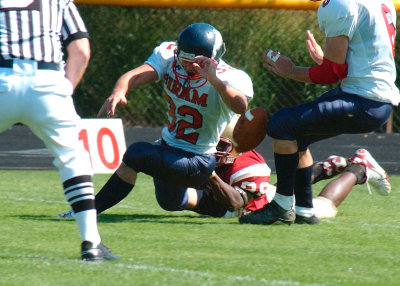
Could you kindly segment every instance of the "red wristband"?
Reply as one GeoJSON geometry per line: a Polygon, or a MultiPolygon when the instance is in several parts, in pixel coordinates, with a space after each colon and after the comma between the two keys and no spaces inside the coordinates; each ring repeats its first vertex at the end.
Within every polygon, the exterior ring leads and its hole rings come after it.
{"type": "Polygon", "coordinates": [[[343,80],[347,76],[348,70],[348,64],[339,64],[331,61],[325,58],[323,58],[322,64],[317,66],[311,67],[309,70],[309,76],[312,82],[318,84],[328,84],[335,83],[339,80],[343,80]]]}

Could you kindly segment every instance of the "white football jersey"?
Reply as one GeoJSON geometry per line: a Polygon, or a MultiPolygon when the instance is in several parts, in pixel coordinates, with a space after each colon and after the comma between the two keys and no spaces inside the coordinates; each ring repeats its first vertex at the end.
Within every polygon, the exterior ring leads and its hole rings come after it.
{"type": "MultiPolygon", "coordinates": [[[[164,80],[164,96],[168,104],[168,119],[167,126],[162,129],[162,137],[168,145],[199,154],[208,154],[215,153],[219,137],[227,124],[235,113],[225,104],[221,97],[210,83],[202,78],[196,81],[192,81],[188,82],[186,79],[176,76],[174,69],[181,74],[185,74],[185,72],[175,61],[174,52],[176,48],[175,42],[165,42],[155,48],[152,54],[145,63],[150,65],[157,71],[159,78],[164,80]]],[[[217,75],[220,80],[244,94],[247,98],[249,102],[253,96],[253,88],[251,79],[245,72],[234,68],[220,60],[217,69],[217,75]]]]}
{"type": "Polygon", "coordinates": [[[326,0],[319,6],[318,13],[318,19],[321,30],[325,32],[326,37],[333,37],[341,35],[346,35],[349,39],[349,44],[346,61],[348,65],[348,76],[341,82],[341,87],[344,92],[355,94],[378,101],[391,103],[394,105],[398,105],[400,101],[400,96],[399,91],[395,84],[396,76],[396,69],[394,59],[394,51],[396,28],[396,12],[392,0],[326,0]]]}

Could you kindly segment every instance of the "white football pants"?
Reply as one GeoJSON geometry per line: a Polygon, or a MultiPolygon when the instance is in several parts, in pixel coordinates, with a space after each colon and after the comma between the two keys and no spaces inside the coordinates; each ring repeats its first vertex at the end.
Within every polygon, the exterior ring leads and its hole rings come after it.
{"type": "Polygon", "coordinates": [[[37,70],[35,61],[28,60],[14,59],[13,69],[0,67],[0,133],[16,123],[22,123],[30,128],[34,134],[40,138],[55,158],[53,163],[59,171],[62,182],[74,177],[84,175],[92,175],[93,173],[88,154],[79,141],[78,136],[80,118],[76,112],[72,98],[73,88],[71,83],[64,75],[64,71],[42,70],[37,70]]]}

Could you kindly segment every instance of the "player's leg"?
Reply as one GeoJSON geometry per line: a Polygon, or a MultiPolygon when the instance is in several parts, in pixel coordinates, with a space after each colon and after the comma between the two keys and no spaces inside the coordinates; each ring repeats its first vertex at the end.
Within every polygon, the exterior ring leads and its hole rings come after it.
{"type": "Polygon", "coordinates": [[[159,204],[162,208],[168,211],[181,211],[186,209],[194,211],[201,214],[219,217],[226,213],[226,209],[221,205],[209,194],[203,190],[192,188],[200,185],[206,181],[215,167],[215,156],[199,155],[184,151],[164,145],[154,145],[156,158],[152,169],[147,166],[143,166],[141,170],[154,178],[156,197],[159,204]]]}
{"type": "MultiPolygon", "coordinates": [[[[313,202],[315,214],[318,218],[334,218],[337,213],[337,208],[348,195],[353,187],[357,182],[357,177],[353,172],[349,171],[345,171],[337,178],[329,182],[323,189],[315,199],[313,199],[313,202]]],[[[359,171],[353,170],[357,173],[359,171]]]]}
{"type": "Polygon", "coordinates": [[[175,211],[190,210],[200,214],[216,217],[222,217],[227,211],[227,209],[217,202],[211,195],[204,191],[192,188],[188,188],[167,183],[164,182],[157,179],[154,179],[155,190],[157,201],[161,208],[168,211],[175,211]]]}
{"type": "Polygon", "coordinates": [[[14,124],[21,121],[22,107],[20,104],[20,99],[21,91],[24,87],[23,75],[22,77],[13,74],[13,69],[0,67],[0,103],[0,133],[4,131],[14,124]]]}
{"type": "Polygon", "coordinates": [[[313,202],[312,187],[313,159],[310,150],[306,149],[305,151],[299,152],[300,158],[298,168],[296,171],[295,183],[294,188],[296,205],[295,203],[296,218],[295,223],[304,224],[302,223],[311,224],[318,224],[320,221],[314,214],[313,202]]]}
{"type": "MultiPolygon", "coordinates": [[[[133,188],[136,181],[137,174],[134,170],[127,166],[122,162],[118,168],[108,180],[96,195],[95,198],[96,213],[99,214],[119,203],[121,201],[130,193],[133,188]]],[[[70,218],[75,216],[74,210],[68,210],[57,215],[57,217],[62,218],[70,218]]]]}
{"type": "Polygon", "coordinates": [[[130,193],[134,186],[136,181],[137,172],[122,162],[118,168],[101,189],[95,196],[95,202],[97,214],[99,214],[117,204],[125,198],[130,193]]]}
{"type": "Polygon", "coordinates": [[[348,195],[355,184],[364,184],[370,182],[374,189],[381,195],[388,195],[390,192],[391,186],[386,173],[380,165],[375,160],[367,150],[363,149],[359,149],[352,158],[349,159],[350,164],[339,177],[333,180],[326,185],[318,196],[313,201],[316,215],[320,218],[332,218],[336,216],[338,207],[348,195]]]}
{"type": "MultiPolygon", "coordinates": [[[[124,155],[120,166],[103,187],[96,195],[96,205],[97,213],[101,213],[115,205],[125,198],[131,191],[134,186],[138,172],[143,172],[155,178],[160,178],[164,181],[174,183],[178,182],[184,185],[197,185],[207,179],[215,165],[215,158],[211,156],[201,156],[197,155],[164,145],[152,144],[145,142],[136,142],[129,146],[124,155]]],[[[63,213],[58,216],[65,216],[70,213],[63,213]]]]}
{"type": "Polygon", "coordinates": [[[103,245],[97,227],[97,217],[95,207],[93,184],[91,178],[92,174],[92,170],[88,153],[82,146],[78,139],[78,126],[80,118],[76,113],[70,93],[72,93],[72,88],[70,82],[57,72],[52,79],[53,74],[47,75],[46,88],[43,88],[39,82],[27,96],[29,104],[25,112],[25,122],[38,137],[43,141],[46,146],[55,157],[53,163],[59,171],[60,177],[63,184],[65,197],[75,213],[75,217],[82,239],[82,259],[87,260],[101,260],[118,259],[110,250],[103,245]],[[55,82],[51,89],[60,92],[49,93],[49,83],[55,82]]]}
{"type": "Polygon", "coordinates": [[[215,155],[201,155],[189,152],[163,144],[152,144],[144,142],[137,142],[130,146],[124,156],[123,161],[126,165],[136,171],[145,173],[159,180],[167,183],[189,187],[197,187],[206,181],[212,173],[215,167],[216,162],[215,155]]]}

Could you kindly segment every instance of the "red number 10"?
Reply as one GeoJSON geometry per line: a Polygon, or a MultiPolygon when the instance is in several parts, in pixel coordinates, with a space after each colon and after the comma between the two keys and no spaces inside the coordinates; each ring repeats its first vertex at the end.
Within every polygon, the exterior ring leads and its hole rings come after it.
{"type": "MultiPolygon", "coordinates": [[[[115,136],[112,131],[108,128],[102,127],[98,132],[96,140],[97,148],[99,157],[104,166],[110,169],[114,169],[118,167],[120,156],[117,141],[115,136]],[[114,156],[113,160],[109,162],[106,158],[104,152],[103,140],[104,136],[108,136],[110,138],[112,146],[114,156]]],[[[88,151],[90,158],[92,164],[92,155],[90,151],[89,141],[87,131],[86,129],[82,129],[79,134],[79,140],[82,140],[84,148],[88,151]]]]}

